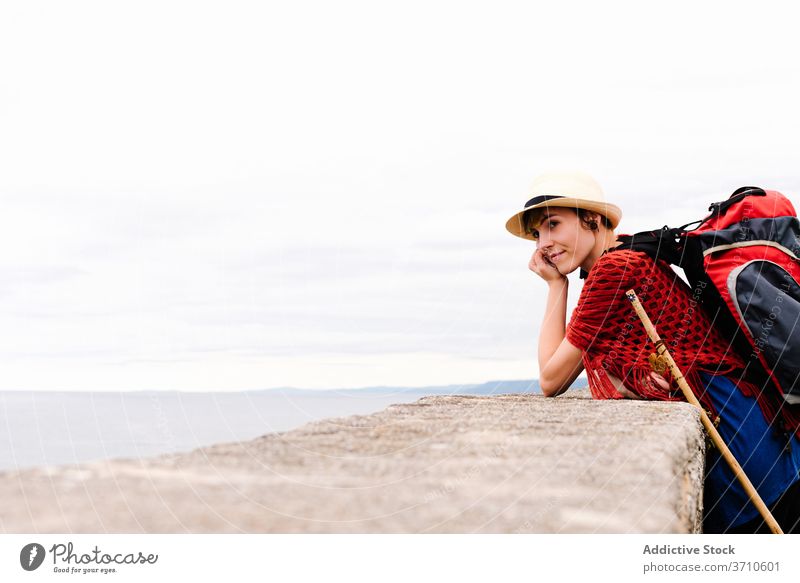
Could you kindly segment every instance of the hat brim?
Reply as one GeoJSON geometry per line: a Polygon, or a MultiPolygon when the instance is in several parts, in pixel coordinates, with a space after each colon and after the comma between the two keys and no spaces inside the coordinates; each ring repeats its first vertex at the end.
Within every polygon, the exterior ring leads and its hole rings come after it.
{"type": "Polygon", "coordinates": [[[525,212],[535,209],[546,207],[561,207],[577,209],[582,209],[595,212],[606,217],[610,222],[612,229],[615,229],[621,220],[622,214],[621,209],[615,205],[608,203],[575,198],[564,197],[549,200],[533,205],[524,209],[511,217],[506,224],[506,229],[513,235],[526,239],[535,241],[536,239],[530,234],[526,230],[522,219],[525,212]]]}

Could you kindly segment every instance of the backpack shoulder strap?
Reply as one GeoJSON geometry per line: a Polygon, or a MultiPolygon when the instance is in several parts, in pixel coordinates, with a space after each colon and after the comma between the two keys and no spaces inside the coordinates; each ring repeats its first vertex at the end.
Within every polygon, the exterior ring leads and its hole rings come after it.
{"type": "Polygon", "coordinates": [[[681,227],[671,228],[666,225],[659,230],[639,232],[632,235],[623,235],[617,238],[623,243],[610,251],[616,251],[626,249],[643,252],[655,260],[661,259],[671,264],[682,266],[686,233],[686,227],[693,223],[690,223],[681,227]]]}

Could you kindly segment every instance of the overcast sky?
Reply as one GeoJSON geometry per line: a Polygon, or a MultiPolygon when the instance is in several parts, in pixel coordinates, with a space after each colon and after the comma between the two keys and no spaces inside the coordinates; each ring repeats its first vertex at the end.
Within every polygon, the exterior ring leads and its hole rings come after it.
{"type": "MultiPolygon", "coordinates": [[[[526,267],[534,245],[505,233],[503,222],[527,200],[530,180],[548,169],[579,169],[593,174],[624,213],[620,233],[690,221],[742,184],[779,189],[800,203],[799,35],[786,3],[579,2],[397,2],[188,2],[30,1],[1,3],[0,18],[0,389],[127,389],[235,390],[290,386],[317,388],[465,383],[537,377],[536,346],[546,288],[526,267]]],[[[576,272],[571,283],[571,308],[581,288],[576,272]]]]}

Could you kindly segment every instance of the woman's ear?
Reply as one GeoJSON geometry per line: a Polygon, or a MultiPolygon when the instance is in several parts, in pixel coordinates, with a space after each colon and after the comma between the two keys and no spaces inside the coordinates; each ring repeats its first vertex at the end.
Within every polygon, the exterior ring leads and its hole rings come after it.
{"type": "Polygon", "coordinates": [[[584,216],[586,221],[589,222],[595,222],[599,224],[600,224],[601,220],[601,216],[599,213],[592,211],[585,211],[584,216]]]}
{"type": "Polygon", "coordinates": [[[580,215],[581,222],[583,223],[584,227],[589,229],[590,231],[597,232],[602,224],[602,219],[600,214],[592,211],[584,210],[580,215]]]}

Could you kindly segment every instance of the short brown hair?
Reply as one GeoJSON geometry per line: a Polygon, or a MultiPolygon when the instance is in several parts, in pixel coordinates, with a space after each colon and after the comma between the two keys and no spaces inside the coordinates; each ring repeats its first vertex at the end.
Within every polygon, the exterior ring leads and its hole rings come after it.
{"type": "MultiPolygon", "coordinates": [[[[526,211],[522,216],[522,220],[526,233],[531,235],[534,239],[538,239],[538,233],[537,228],[541,222],[543,213],[547,210],[546,206],[526,211]]],[[[589,218],[589,213],[592,212],[585,209],[579,209],[567,207],[556,207],[565,209],[576,213],[587,230],[593,230],[591,227],[592,222],[596,224],[594,220],[589,218]]],[[[613,230],[611,223],[607,217],[599,214],[602,225],[608,230],[613,230]]]]}

